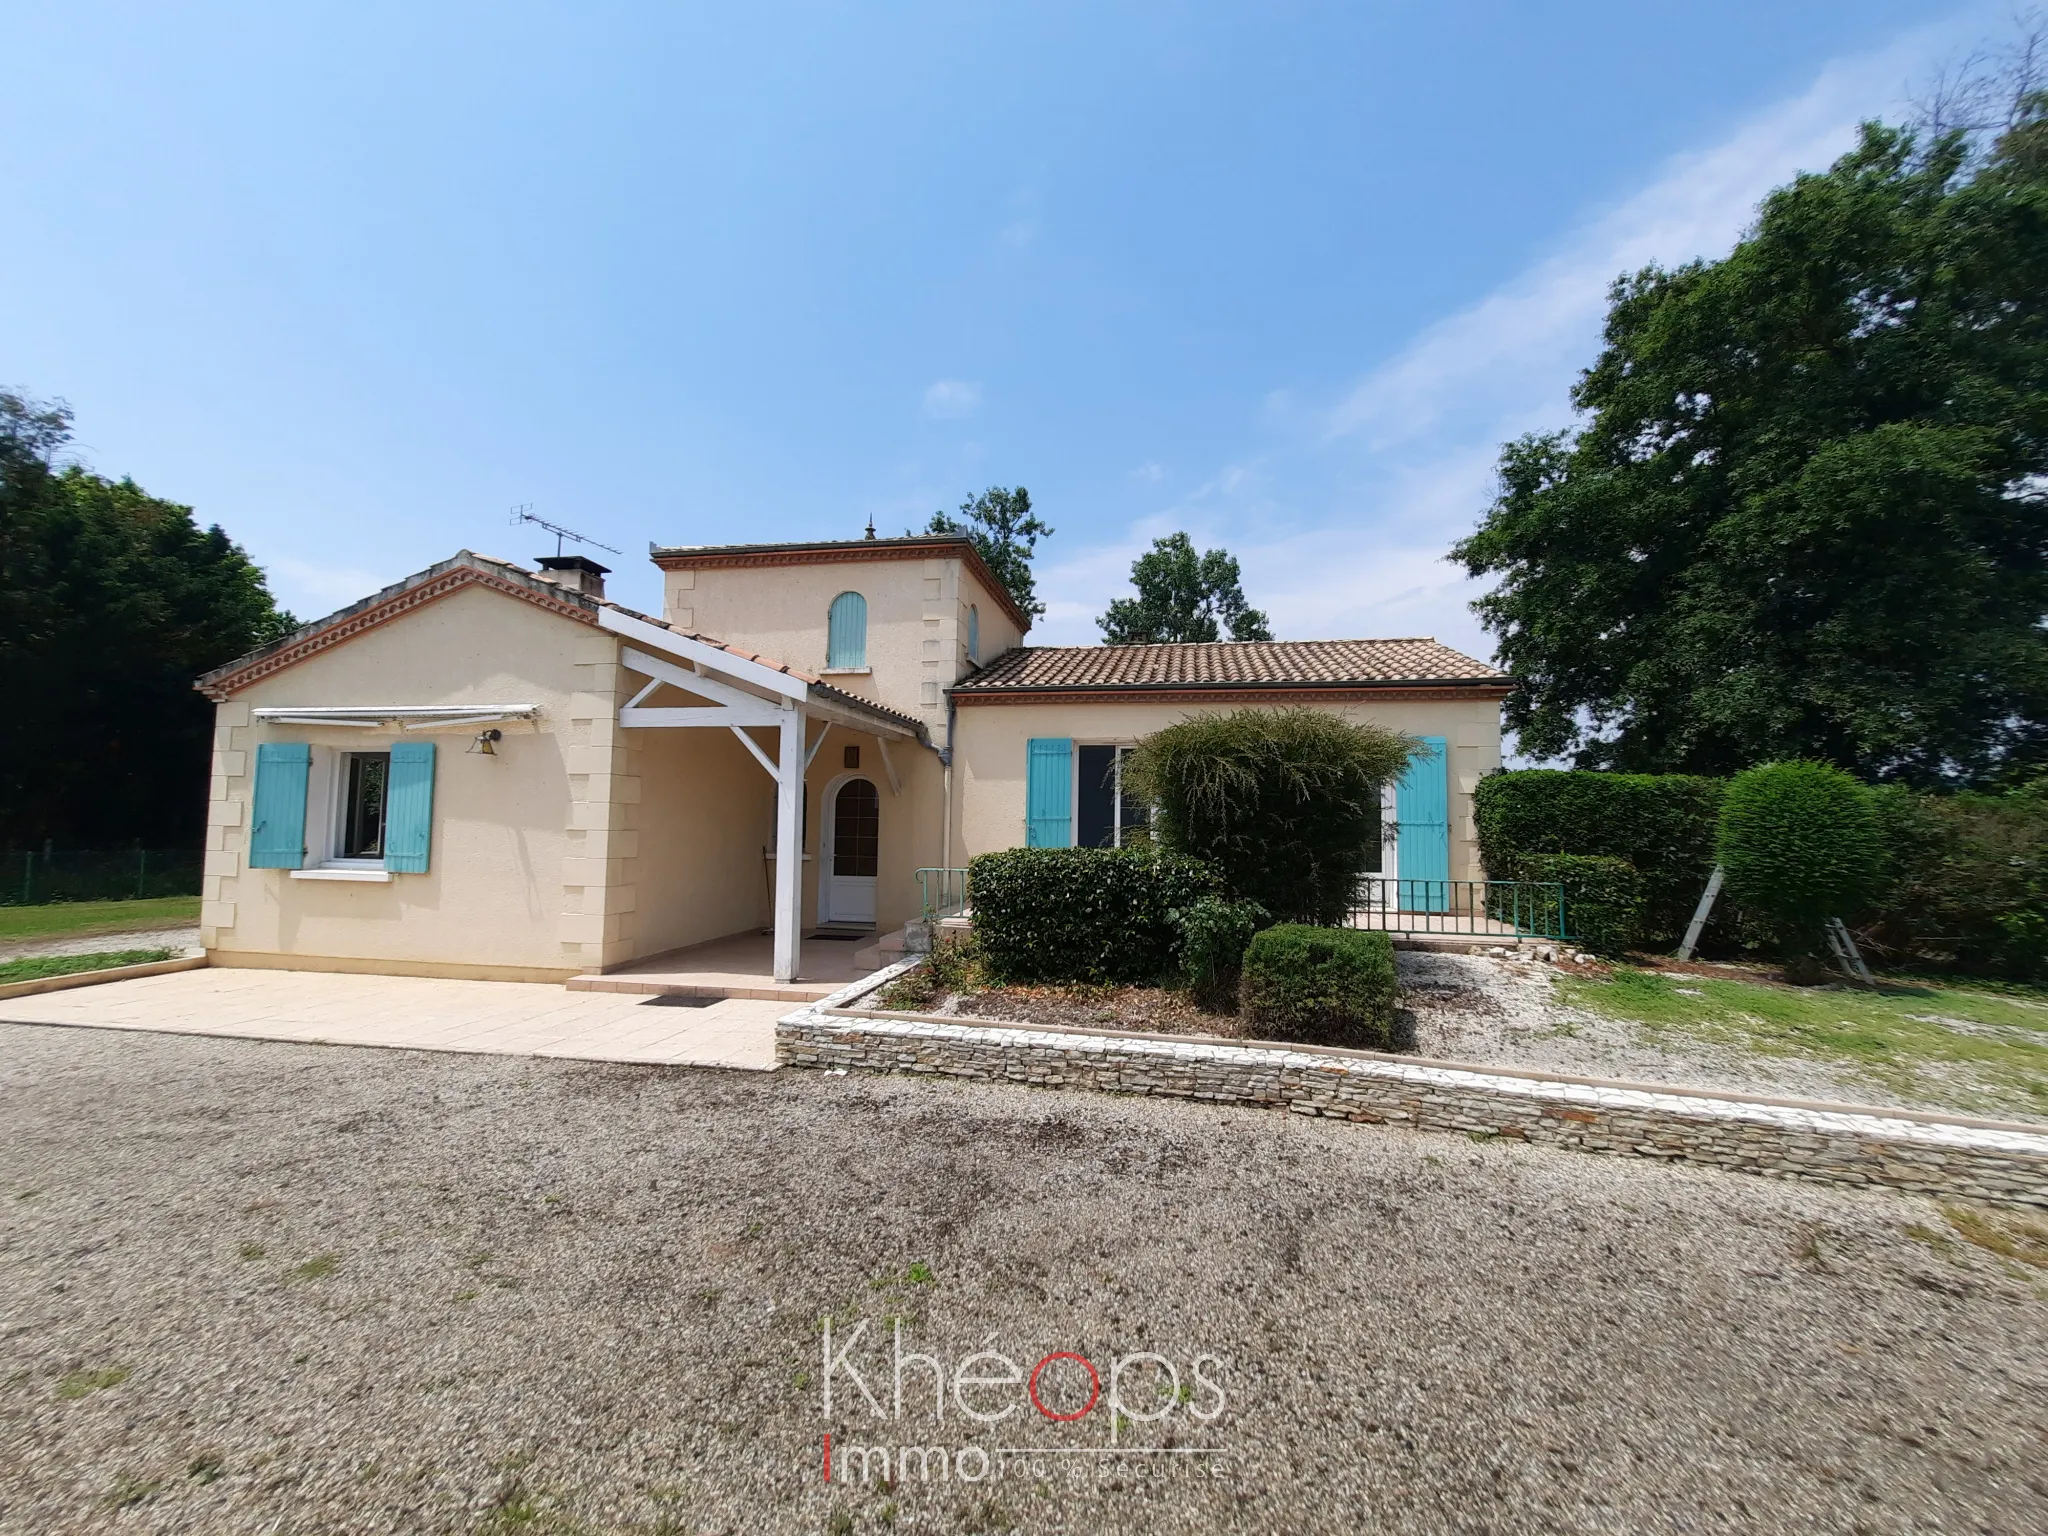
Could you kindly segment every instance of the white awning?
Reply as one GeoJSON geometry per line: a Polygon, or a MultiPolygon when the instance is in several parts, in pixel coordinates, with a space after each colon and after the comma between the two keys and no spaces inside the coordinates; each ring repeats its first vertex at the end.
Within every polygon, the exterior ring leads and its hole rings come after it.
{"type": "Polygon", "coordinates": [[[452,730],[504,721],[531,721],[538,715],[539,706],[528,703],[500,704],[439,704],[435,705],[271,707],[253,709],[251,718],[262,723],[290,725],[416,731],[452,730]]]}

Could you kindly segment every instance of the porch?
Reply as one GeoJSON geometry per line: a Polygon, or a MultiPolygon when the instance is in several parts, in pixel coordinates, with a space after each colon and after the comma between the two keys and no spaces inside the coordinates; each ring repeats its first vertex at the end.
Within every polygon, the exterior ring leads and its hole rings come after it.
{"type": "Polygon", "coordinates": [[[875,942],[873,934],[845,935],[815,932],[806,935],[798,953],[796,975],[784,981],[776,977],[776,939],[771,931],[737,934],[652,956],[611,970],[580,975],[567,981],[568,991],[770,1000],[795,1004],[820,1000],[867,974],[871,968],[858,964],[857,955],[875,942]]]}

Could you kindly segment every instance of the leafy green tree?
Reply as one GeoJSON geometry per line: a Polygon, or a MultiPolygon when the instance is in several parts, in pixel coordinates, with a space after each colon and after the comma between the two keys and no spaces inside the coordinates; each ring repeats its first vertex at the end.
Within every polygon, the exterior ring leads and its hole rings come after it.
{"type": "Polygon", "coordinates": [[[958,517],[936,510],[925,528],[910,533],[966,535],[1023,612],[1034,618],[1043,616],[1046,604],[1036,599],[1032,565],[1037,539],[1053,536],[1054,530],[1034,514],[1026,487],[1004,488],[998,485],[962,503],[958,517]]]}
{"type": "Polygon", "coordinates": [[[275,608],[261,573],[219,528],[197,528],[189,508],[151,497],[130,480],[115,481],[52,461],[69,436],[69,409],[0,393],[0,671],[9,695],[0,730],[0,846],[108,847],[140,840],[150,846],[197,846],[203,829],[212,740],[212,705],[191,687],[195,676],[290,630],[296,621],[275,608]]]}
{"type": "Polygon", "coordinates": [[[2016,779],[2048,758],[2048,174],[2048,95],[2027,95],[1994,139],[1864,126],[1859,145],[1824,174],[1803,175],[1765,200],[1753,231],[1723,260],[1641,271],[1614,284],[1602,353],[1573,392],[1588,420],[1575,432],[1525,437],[1503,449],[1498,500],[1454,557],[1498,586],[1476,604],[1518,686],[1505,714],[1526,755],[1573,757],[1579,766],[1723,774],[1769,759],[1820,758],[1869,779],[1934,785],[2016,779]]]}
{"type": "Polygon", "coordinates": [[[1272,640],[1266,614],[1250,607],[1242,590],[1238,560],[1220,548],[1198,555],[1188,535],[1178,532],[1155,540],[1152,549],[1133,562],[1132,579],[1138,596],[1113,600],[1105,614],[1097,621],[1107,643],[1115,645],[1172,642],[1211,642],[1220,639],[1226,627],[1230,640],[1272,640]]]}

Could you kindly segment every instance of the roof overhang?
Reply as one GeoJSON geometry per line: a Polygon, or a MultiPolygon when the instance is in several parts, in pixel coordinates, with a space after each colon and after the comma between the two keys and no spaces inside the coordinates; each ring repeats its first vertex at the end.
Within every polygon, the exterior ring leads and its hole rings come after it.
{"type": "Polygon", "coordinates": [[[971,539],[960,535],[930,535],[905,538],[718,546],[649,547],[650,560],[663,570],[689,570],[786,567],[790,566],[954,558],[962,561],[1023,634],[1033,623],[992,571],[971,539]]]}
{"type": "Polygon", "coordinates": [[[964,686],[948,690],[948,696],[959,706],[1136,702],[1162,703],[1309,704],[1409,701],[1501,701],[1512,695],[1513,685],[1496,679],[1477,679],[1334,684],[1325,682],[1294,684],[1264,682],[1253,684],[1121,684],[1040,688],[964,686]]]}

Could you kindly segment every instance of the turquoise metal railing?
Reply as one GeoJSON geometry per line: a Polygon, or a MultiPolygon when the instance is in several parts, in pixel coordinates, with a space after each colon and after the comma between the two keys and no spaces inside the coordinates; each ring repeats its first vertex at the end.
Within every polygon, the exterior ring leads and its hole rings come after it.
{"type": "Polygon", "coordinates": [[[1382,879],[1370,876],[1361,888],[1347,925],[1403,933],[1510,938],[1531,937],[1564,940],[1569,937],[1562,884],[1556,882],[1382,879]]]}
{"type": "Polygon", "coordinates": [[[924,919],[961,915],[967,908],[967,869],[923,868],[915,872],[920,888],[924,919]]]}

